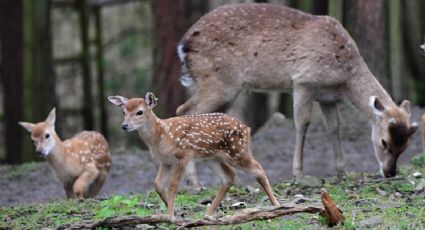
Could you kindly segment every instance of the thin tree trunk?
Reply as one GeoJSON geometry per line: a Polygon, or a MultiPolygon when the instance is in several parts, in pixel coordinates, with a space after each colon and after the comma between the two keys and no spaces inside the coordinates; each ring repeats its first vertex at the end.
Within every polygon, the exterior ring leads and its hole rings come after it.
{"type": "Polygon", "coordinates": [[[17,122],[22,119],[22,90],[23,68],[23,43],[22,2],[17,0],[2,0],[0,3],[0,20],[1,24],[0,29],[0,38],[2,46],[1,51],[2,68],[1,77],[4,95],[3,105],[4,107],[5,140],[6,160],[7,163],[16,164],[22,162],[22,135],[24,131],[23,129],[19,127],[17,122]]]}
{"type": "Polygon", "coordinates": [[[407,82],[404,82],[408,79],[402,79],[402,70],[403,50],[402,43],[403,45],[401,22],[401,5],[400,0],[389,0],[389,15],[390,49],[390,54],[391,76],[391,92],[394,100],[400,102],[405,96],[403,92],[403,85],[407,82]]]}
{"type": "Polygon", "coordinates": [[[158,97],[160,101],[159,106],[159,113],[164,116],[171,116],[175,115],[176,108],[184,102],[184,89],[179,82],[181,70],[181,65],[176,53],[176,46],[188,27],[188,21],[186,11],[186,0],[156,0],[151,2],[154,22],[154,33],[153,64],[154,67],[153,72],[153,86],[154,92],[158,97]]]}
{"type": "Polygon", "coordinates": [[[403,46],[405,56],[406,66],[409,71],[407,76],[411,76],[414,84],[410,88],[414,90],[409,90],[413,95],[408,96],[417,100],[414,102],[421,106],[425,106],[425,68],[423,56],[419,50],[419,45],[424,43],[425,25],[425,1],[421,0],[410,0],[408,1],[402,1],[403,17],[402,24],[403,32],[402,34],[404,42],[403,46]]]}
{"type": "Polygon", "coordinates": [[[344,0],[344,8],[343,23],[357,44],[361,54],[374,75],[380,81],[384,88],[389,89],[390,85],[390,79],[387,77],[388,73],[387,59],[388,55],[386,47],[387,42],[386,37],[386,12],[387,6],[385,0],[344,0]]]}
{"type": "MultiPolygon", "coordinates": [[[[50,0],[38,0],[37,2],[31,1],[23,1],[24,21],[24,67],[24,98],[23,102],[24,116],[24,121],[36,122],[44,120],[49,112],[54,106],[56,101],[55,92],[55,80],[52,63],[51,33],[50,30],[50,0]]],[[[24,138],[23,145],[23,160],[27,161],[38,159],[34,153],[34,148],[29,138],[24,138]]]]}
{"type": "Polygon", "coordinates": [[[89,130],[93,130],[94,126],[93,101],[91,76],[90,59],[90,54],[89,31],[89,14],[87,2],[86,0],[78,0],[77,4],[79,12],[80,22],[82,48],[81,59],[83,79],[83,99],[84,97],[83,106],[83,110],[82,112],[84,120],[84,128],[89,130]]]}

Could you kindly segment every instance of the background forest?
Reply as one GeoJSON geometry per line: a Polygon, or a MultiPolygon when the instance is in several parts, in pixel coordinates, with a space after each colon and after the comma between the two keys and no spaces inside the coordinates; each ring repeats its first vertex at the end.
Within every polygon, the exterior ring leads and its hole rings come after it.
{"type": "MultiPolygon", "coordinates": [[[[109,140],[113,149],[119,149],[125,146],[141,146],[136,133],[125,135],[120,131],[121,113],[107,103],[106,96],[118,94],[130,97],[143,95],[149,90],[155,93],[160,101],[160,107],[156,110],[160,117],[174,116],[177,106],[184,102],[187,95],[183,87],[179,84],[180,66],[175,50],[175,46],[186,30],[205,13],[223,4],[254,2],[247,0],[45,0],[30,1],[2,0],[0,4],[0,73],[1,79],[0,102],[0,161],[13,164],[40,159],[34,153],[34,148],[25,130],[16,123],[21,120],[34,122],[43,120],[52,107],[56,107],[58,115],[57,128],[62,138],[67,138],[84,129],[101,131],[109,140]]],[[[425,69],[424,60],[419,51],[419,45],[423,43],[425,31],[425,0],[373,0],[263,0],[258,2],[267,2],[286,5],[319,15],[330,15],[341,21],[357,43],[361,53],[374,74],[397,102],[408,98],[417,106],[425,106],[425,69]]],[[[292,98],[288,95],[247,93],[240,96],[231,113],[241,118],[255,129],[261,126],[269,117],[272,112],[278,110],[291,117],[292,98]]]]}

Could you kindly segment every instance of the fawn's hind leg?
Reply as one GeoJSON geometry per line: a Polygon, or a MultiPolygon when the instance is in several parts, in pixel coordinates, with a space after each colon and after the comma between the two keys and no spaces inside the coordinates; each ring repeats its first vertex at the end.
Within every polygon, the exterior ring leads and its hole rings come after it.
{"type": "Polygon", "coordinates": [[[255,175],[256,177],[257,182],[261,185],[263,189],[266,193],[269,198],[270,202],[271,200],[272,205],[279,205],[278,201],[277,200],[274,195],[270,185],[265,171],[261,165],[252,157],[251,153],[250,153],[246,155],[246,159],[243,159],[243,163],[241,166],[244,170],[255,175]]]}
{"type": "Polygon", "coordinates": [[[86,171],[85,171],[78,177],[74,183],[73,188],[74,194],[77,198],[81,199],[87,197],[89,194],[89,187],[95,180],[98,176],[99,175],[99,171],[94,164],[92,165],[87,167],[86,171]]]}
{"type": "Polygon", "coordinates": [[[95,197],[98,193],[102,187],[108,175],[108,170],[101,170],[98,176],[94,182],[90,185],[88,197],[95,197]]]}

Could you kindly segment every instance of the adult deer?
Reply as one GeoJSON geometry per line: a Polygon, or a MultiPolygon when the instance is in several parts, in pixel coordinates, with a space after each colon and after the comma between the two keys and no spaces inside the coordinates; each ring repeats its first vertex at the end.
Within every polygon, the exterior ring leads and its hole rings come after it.
{"type": "Polygon", "coordinates": [[[339,129],[340,123],[338,103],[347,99],[368,118],[372,128],[372,140],[376,157],[379,163],[381,174],[385,177],[395,176],[397,158],[405,150],[409,137],[416,131],[418,124],[410,124],[410,102],[405,100],[398,107],[370,71],[361,56],[355,43],[348,33],[338,21],[328,16],[315,16],[282,6],[267,4],[236,4],[219,7],[201,18],[185,34],[177,48],[179,56],[183,64],[183,75],[180,82],[194,91],[193,97],[177,108],[177,114],[196,114],[214,111],[234,100],[242,90],[265,91],[280,91],[292,93],[294,102],[294,118],[296,130],[296,140],[293,164],[293,173],[296,178],[301,178],[303,169],[303,149],[305,136],[310,120],[310,115],[313,101],[317,101],[323,113],[335,154],[336,168],[339,175],[344,175],[344,163],[340,145],[339,129]]]}
{"type": "Polygon", "coordinates": [[[153,157],[159,162],[160,166],[155,182],[156,191],[167,207],[168,215],[173,218],[176,193],[183,177],[188,163],[196,159],[201,159],[211,167],[221,180],[221,185],[217,194],[207,212],[205,216],[211,216],[233,183],[236,178],[235,168],[240,168],[255,175],[257,180],[268,196],[273,205],[279,205],[270,186],[265,172],[261,165],[252,157],[250,145],[250,129],[239,121],[225,114],[207,114],[176,117],[165,119],[160,119],[151,111],[157,104],[155,96],[151,93],[147,93],[145,98],[134,98],[130,99],[120,96],[108,96],[110,102],[122,108],[124,112],[124,121],[121,127],[128,132],[137,130],[141,138],[148,146],[153,157]],[[163,189],[169,179],[168,197],[163,189]]]}
{"type": "Polygon", "coordinates": [[[62,141],[56,133],[55,128],[55,124],[56,116],[55,109],[52,109],[46,120],[38,123],[19,122],[19,124],[31,133],[31,138],[35,145],[37,154],[46,158],[50,166],[59,180],[63,185],[67,198],[80,198],[94,197],[101,188],[108,175],[111,162],[108,143],[101,133],[90,131],[84,131],[79,133],[69,140],[62,141]]]}

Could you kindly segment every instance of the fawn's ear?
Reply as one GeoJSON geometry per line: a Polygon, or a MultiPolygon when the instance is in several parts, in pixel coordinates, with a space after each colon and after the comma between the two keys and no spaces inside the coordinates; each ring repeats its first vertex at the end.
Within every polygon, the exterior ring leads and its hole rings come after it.
{"type": "Polygon", "coordinates": [[[18,122],[18,124],[25,128],[27,131],[31,133],[33,128],[35,125],[33,123],[23,122],[18,122]]]}
{"type": "Polygon", "coordinates": [[[127,98],[120,96],[109,96],[108,99],[110,102],[117,106],[121,107],[126,105],[128,100],[127,98]]]}
{"type": "Polygon", "coordinates": [[[50,126],[54,126],[56,118],[56,114],[55,110],[57,109],[53,108],[49,114],[46,120],[46,121],[50,126]]]}
{"type": "Polygon", "coordinates": [[[148,92],[145,97],[145,101],[146,103],[151,109],[157,105],[157,100],[158,100],[153,93],[149,92],[148,92]]]}
{"type": "Polygon", "coordinates": [[[382,115],[385,110],[385,108],[384,106],[378,97],[374,96],[371,96],[369,99],[369,105],[375,115],[380,116],[382,115]]]}

